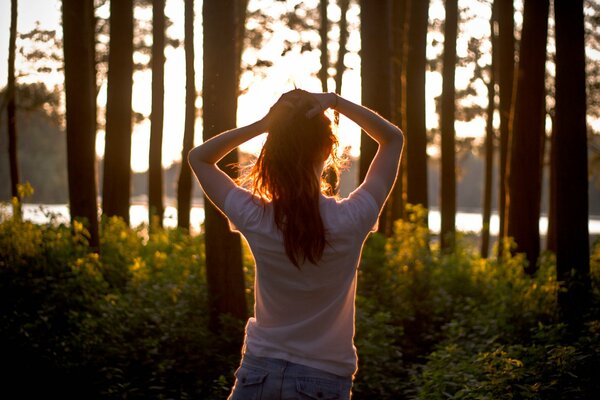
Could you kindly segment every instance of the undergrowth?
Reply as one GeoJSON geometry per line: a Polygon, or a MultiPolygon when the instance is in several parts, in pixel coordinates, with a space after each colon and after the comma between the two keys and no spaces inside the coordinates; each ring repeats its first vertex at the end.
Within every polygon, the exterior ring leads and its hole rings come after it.
{"type": "MultiPolygon", "coordinates": [[[[223,332],[216,334],[208,329],[206,276],[202,235],[192,236],[179,229],[130,228],[117,218],[105,219],[101,225],[101,246],[98,254],[88,252],[86,228],[78,223],[71,227],[52,222],[41,226],[9,216],[4,209],[0,214],[0,363],[3,379],[23,395],[44,393],[83,398],[173,398],[226,399],[239,358],[238,344],[245,322],[223,317],[223,332]]],[[[596,245],[591,256],[592,302],[582,329],[575,334],[558,320],[555,260],[551,254],[543,254],[536,275],[525,275],[523,255],[509,257],[500,265],[493,259],[481,259],[473,246],[459,237],[455,253],[444,255],[430,238],[422,208],[412,208],[408,221],[396,221],[394,237],[386,239],[374,233],[366,243],[359,272],[355,340],[360,363],[353,390],[355,399],[585,399],[600,391],[600,383],[595,374],[600,368],[600,287],[600,245],[596,245]]],[[[246,248],[245,261],[248,299],[252,299],[252,258],[246,248]]]]}

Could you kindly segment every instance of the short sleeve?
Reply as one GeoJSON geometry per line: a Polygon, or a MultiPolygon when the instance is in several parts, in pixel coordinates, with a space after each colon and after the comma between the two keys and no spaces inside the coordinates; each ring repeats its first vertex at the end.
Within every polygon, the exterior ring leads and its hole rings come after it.
{"type": "Polygon", "coordinates": [[[240,187],[237,186],[229,191],[225,199],[223,211],[229,221],[230,229],[233,231],[242,231],[248,227],[248,225],[259,218],[262,211],[262,208],[257,198],[248,191],[240,187]]]}
{"type": "Polygon", "coordinates": [[[346,207],[347,211],[354,223],[356,228],[361,232],[366,233],[377,230],[377,224],[380,211],[381,211],[372,195],[362,187],[359,187],[350,194],[347,199],[344,200],[344,206],[346,207]]]}

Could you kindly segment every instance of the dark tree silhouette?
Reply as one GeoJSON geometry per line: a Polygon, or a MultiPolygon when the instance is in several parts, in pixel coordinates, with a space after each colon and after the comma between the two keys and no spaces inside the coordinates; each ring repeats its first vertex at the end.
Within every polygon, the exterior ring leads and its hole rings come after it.
{"type": "Polygon", "coordinates": [[[455,141],[455,130],[454,126],[455,116],[455,81],[456,47],[458,16],[458,0],[445,0],[446,17],[444,25],[443,81],[441,105],[441,199],[440,203],[441,217],[441,224],[440,241],[442,249],[452,251],[454,247],[455,237],[456,193],[456,182],[455,141]]]}
{"type": "Polygon", "coordinates": [[[110,42],[106,115],[106,130],[104,164],[102,203],[103,214],[109,216],[119,216],[129,224],[129,213],[131,186],[131,159],[132,109],[131,105],[133,77],[133,0],[128,0],[110,1],[110,42]]]}
{"type": "MultiPolygon", "coordinates": [[[[371,108],[389,120],[391,112],[391,65],[389,17],[388,8],[389,2],[385,0],[362,0],[361,5],[361,69],[362,91],[362,103],[367,107],[371,108]]],[[[359,181],[362,182],[377,151],[377,143],[362,131],[361,141],[359,181]]],[[[379,231],[383,233],[391,233],[386,210],[380,214],[379,231]]]]}
{"type": "MultiPolygon", "coordinates": [[[[186,160],[188,153],[194,145],[194,132],[196,112],[195,106],[196,96],[195,78],[194,57],[194,0],[185,0],[185,42],[184,42],[186,66],[186,98],[185,121],[182,155],[182,160],[186,160]]],[[[189,229],[190,221],[192,179],[190,165],[186,162],[182,162],[177,189],[177,201],[178,225],[180,228],[189,229]]]]}
{"type": "Polygon", "coordinates": [[[329,64],[328,41],[328,35],[329,25],[327,9],[328,5],[328,0],[320,0],[320,20],[319,33],[321,41],[320,44],[320,58],[321,66],[318,75],[321,82],[322,92],[328,92],[328,86],[327,82],[329,77],[328,70],[329,64]]]}
{"type": "MultiPolygon", "coordinates": [[[[391,55],[391,121],[398,126],[402,128],[406,126],[405,98],[406,94],[406,60],[405,47],[408,25],[406,17],[408,0],[391,1],[391,28],[390,33],[392,54],[391,55]]],[[[404,217],[405,172],[405,157],[403,157],[400,165],[397,179],[393,189],[388,200],[388,209],[386,209],[386,216],[390,222],[388,225],[389,233],[393,230],[393,221],[404,217]]]]}
{"type": "Polygon", "coordinates": [[[98,225],[95,162],[96,106],[94,44],[94,17],[92,0],[64,0],[62,5],[65,76],[66,108],[67,162],[69,187],[69,204],[72,221],[83,220],[90,234],[90,246],[94,249],[98,249],[98,225]]]}
{"type": "Polygon", "coordinates": [[[545,67],[549,0],[526,0],[524,4],[523,26],[517,75],[516,94],[512,112],[512,129],[510,133],[510,147],[507,172],[508,183],[507,214],[507,235],[513,238],[517,245],[516,252],[526,252],[528,263],[526,270],[530,273],[535,271],[540,249],[539,219],[540,215],[542,155],[541,141],[544,134],[545,94],[545,67]]]}
{"type": "MultiPolygon", "coordinates": [[[[7,89],[6,93],[7,97],[7,111],[8,151],[9,153],[11,196],[20,200],[18,188],[19,180],[19,173],[17,153],[17,140],[16,117],[15,86],[15,60],[16,46],[17,24],[17,0],[11,0],[11,14],[9,46],[8,63],[7,89]]],[[[20,217],[20,209],[13,210],[15,216],[20,217]]]]}
{"type": "Polygon", "coordinates": [[[347,45],[348,32],[347,19],[347,13],[349,6],[349,0],[338,0],[341,15],[340,17],[339,28],[340,32],[338,54],[336,63],[335,88],[335,93],[341,94],[343,77],[345,69],[344,58],[347,51],[346,45],[347,45]]]}
{"type": "Polygon", "coordinates": [[[546,250],[556,253],[557,249],[556,236],[557,236],[556,213],[557,178],[557,169],[556,152],[557,148],[556,137],[556,122],[554,117],[552,115],[552,130],[550,140],[549,180],[548,197],[548,225],[546,239],[546,250]]]}
{"type": "MultiPolygon", "coordinates": [[[[241,4],[234,0],[224,1],[204,1],[203,7],[204,52],[203,63],[203,112],[204,130],[203,135],[204,141],[236,125],[237,96],[238,92],[237,80],[239,62],[236,58],[239,53],[236,44],[239,20],[237,7],[241,4]]],[[[230,231],[226,218],[205,198],[205,222],[206,264],[211,327],[214,331],[219,329],[219,315],[230,314],[240,319],[245,319],[247,315],[243,273],[240,235],[230,231]]],[[[233,151],[220,161],[219,166],[234,178],[237,172],[230,166],[238,161],[237,151],[233,151]]]]}
{"type": "Polygon", "coordinates": [[[584,45],[583,9],[582,0],[555,0],[554,9],[556,28],[556,105],[555,114],[556,174],[556,217],[557,277],[565,291],[559,291],[558,299],[563,318],[570,322],[579,322],[587,307],[590,284],[588,213],[587,137],[586,126],[585,50],[584,45]]]}
{"type": "Polygon", "coordinates": [[[488,69],[489,79],[487,83],[488,95],[488,99],[485,144],[484,142],[485,154],[484,188],[483,199],[481,245],[480,251],[482,259],[488,257],[490,241],[490,225],[492,201],[492,180],[494,153],[494,127],[493,123],[495,107],[495,100],[496,92],[495,87],[497,76],[498,44],[497,31],[498,1],[494,1],[492,5],[492,13],[490,21],[490,38],[492,46],[492,54],[491,63],[488,69]]]}
{"type": "Polygon", "coordinates": [[[498,33],[498,78],[499,95],[500,133],[499,192],[498,212],[499,216],[498,256],[501,260],[504,247],[504,241],[503,239],[506,235],[506,220],[505,216],[506,206],[506,191],[507,185],[506,176],[509,130],[509,120],[511,111],[515,60],[514,15],[514,8],[512,0],[493,0],[497,5],[498,33]]]}
{"type": "Polygon", "coordinates": [[[427,155],[426,151],[427,141],[425,118],[425,81],[426,59],[426,38],[428,26],[428,20],[429,0],[408,0],[407,15],[409,27],[407,45],[406,80],[406,133],[406,165],[407,181],[406,190],[407,202],[411,204],[420,204],[428,208],[427,168],[427,155]]]}
{"type": "Polygon", "coordinates": [[[151,62],[152,68],[152,100],[151,123],[149,158],[149,171],[148,175],[149,179],[149,220],[152,224],[157,217],[159,226],[162,226],[162,220],[164,211],[163,196],[162,146],[164,111],[164,68],[165,58],[164,54],[165,42],[165,16],[164,12],[165,0],[153,0],[153,27],[152,58],[151,62]]]}

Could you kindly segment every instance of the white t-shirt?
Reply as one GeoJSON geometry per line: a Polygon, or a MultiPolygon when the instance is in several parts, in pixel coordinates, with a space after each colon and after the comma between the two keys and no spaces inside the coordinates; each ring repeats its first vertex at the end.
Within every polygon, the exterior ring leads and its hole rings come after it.
{"type": "Polygon", "coordinates": [[[254,317],[249,318],[246,328],[244,351],[256,356],[277,358],[316,368],[342,376],[353,375],[357,369],[357,354],[353,343],[355,308],[356,274],[364,241],[376,224],[380,210],[371,194],[360,187],[341,201],[321,195],[319,207],[325,229],[327,242],[322,259],[315,265],[307,261],[298,268],[292,264],[285,253],[282,235],[274,223],[272,203],[264,203],[244,189],[237,187],[228,192],[224,206],[224,212],[229,219],[232,229],[241,232],[248,242],[256,263],[254,317]]]}

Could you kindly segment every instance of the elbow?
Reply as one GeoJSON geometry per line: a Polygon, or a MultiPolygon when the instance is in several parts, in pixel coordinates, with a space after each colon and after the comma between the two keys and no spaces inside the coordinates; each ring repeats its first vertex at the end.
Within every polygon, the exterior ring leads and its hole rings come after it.
{"type": "Polygon", "coordinates": [[[187,160],[188,164],[192,165],[192,164],[197,147],[193,148],[187,153],[187,160]]]}
{"type": "Polygon", "coordinates": [[[208,163],[207,162],[203,157],[202,147],[201,145],[194,148],[188,152],[187,159],[188,163],[192,169],[192,170],[196,170],[204,164],[208,163]]]}
{"type": "Polygon", "coordinates": [[[391,133],[381,145],[397,147],[401,148],[403,147],[404,139],[404,134],[400,128],[394,126],[392,132],[389,133],[391,133]]]}
{"type": "Polygon", "coordinates": [[[203,144],[191,149],[188,153],[188,162],[192,163],[193,162],[204,162],[209,163],[211,162],[207,160],[207,153],[205,148],[204,150],[203,144]]]}

